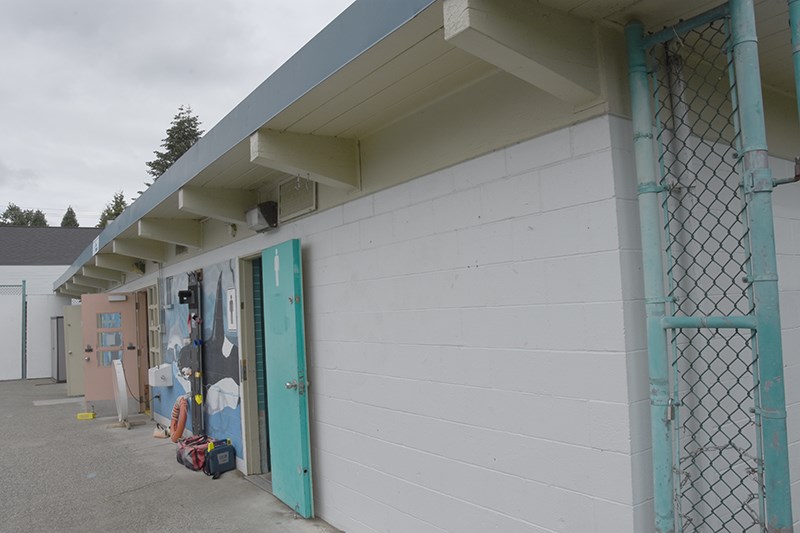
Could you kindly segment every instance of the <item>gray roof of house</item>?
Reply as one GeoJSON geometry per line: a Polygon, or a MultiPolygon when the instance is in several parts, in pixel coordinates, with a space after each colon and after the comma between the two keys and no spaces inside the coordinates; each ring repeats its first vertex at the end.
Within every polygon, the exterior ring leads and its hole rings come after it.
{"type": "Polygon", "coordinates": [[[0,226],[0,265],[70,265],[102,230],[97,228],[32,227],[8,226],[0,226]]]}

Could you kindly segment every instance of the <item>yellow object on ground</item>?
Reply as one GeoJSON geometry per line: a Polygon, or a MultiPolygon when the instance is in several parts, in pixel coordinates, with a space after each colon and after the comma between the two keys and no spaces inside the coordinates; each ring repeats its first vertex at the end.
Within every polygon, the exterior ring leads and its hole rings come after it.
{"type": "Polygon", "coordinates": [[[76,418],[79,420],[88,420],[96,418],[96,413],[94,412],[82,412],[76,414],[76,418]]]}

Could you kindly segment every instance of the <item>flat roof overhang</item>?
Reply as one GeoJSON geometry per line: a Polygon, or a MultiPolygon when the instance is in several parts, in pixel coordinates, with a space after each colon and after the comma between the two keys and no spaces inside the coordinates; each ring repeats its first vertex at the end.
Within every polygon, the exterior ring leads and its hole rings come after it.
{"type": "Polygon", "coordinates": [[[249,137],[256,131],[280,117],[274,127],[284,129],[278,122],[297,121],[307,115],[307,109],[331,99],[329,87],[347,85],[368,63],[377,66],[388,56],[402,52],[407,42],[418,42],[420,34],[431,29],[430,15],[413,21],[437,0],[363,0],[354,3],[278,69],[206,134],[98,236],[96,243],[87,247],[54,284],[54,290],[62,287],[81,271],[83,265],[93,265],[93,259],[97,252],[110,252],[115,239],[139,239],[138,222],[145,217],[198,219],[196,215],[178,210],[178,191],[186,185],[239,189],[252,188],[265,181],[281,179],[286,174],[251,164],[250,159],[249,137]]]}
{"type": "MultiPolygon", "coordinates": [[[[162,240],[192,246],[198,243],[193,226],[205,217],[179,206],[193,193],[207,190],[234,206],[255,205],[257,191],[292,176],[291,169],[262,166],[253,162],[250,137],[259,130],[332,140],[328,144],[355,142],[447,95],[500,71],[496,65],[475,56],[445,39],[444,0],[360,0],[354,3],[242,101],[98,236],[96,244],[87,248],[54,284],[54,290],[74,283],[74,277],[84,274],[83,267],[111,267],[121,271],[136,272],[138,259],[164,261],[162,240]],[[170,219],[171,234],[165,237],[158,234],[158,219],[170,219]],[[97,252],[104,256],[102,261],[94,261],[97,252]]],[[[573,17],[619,27],[636,17],[654,30],[708,10],[722,2],[627,0],[610,4],[603,0],[543,0],[541,4],[573,17]]],[[[765,0],[756,3],[763,82],[783,94],[794,94],[787,3],[765,0]]],[[[451,4],[480,4],[487,0],[445,0],[451,4]]]]}

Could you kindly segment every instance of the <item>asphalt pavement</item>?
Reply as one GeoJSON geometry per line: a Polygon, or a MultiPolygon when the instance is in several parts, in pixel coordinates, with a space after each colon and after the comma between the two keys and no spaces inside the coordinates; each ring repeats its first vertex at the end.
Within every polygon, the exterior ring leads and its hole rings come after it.
{"type": "Polygon", "coordinates": [[[83,410],[82,402],[66,397],[66,386],[48,380],[0,381],[0,532],[151,532],[205,531],[291,533],[334,533],[339,531],[319,520],[303,520],[281,502],[236,471],[228,472],[215,480],[199,472],[190,471],[175,461],[175,445],[168,440],[152,438],[154,423],[144,414],[130,418],[146,422],[129,429],[112,427],[117,418],[97,418],[93,420],[77,420],[75,415],[83,410]]]}

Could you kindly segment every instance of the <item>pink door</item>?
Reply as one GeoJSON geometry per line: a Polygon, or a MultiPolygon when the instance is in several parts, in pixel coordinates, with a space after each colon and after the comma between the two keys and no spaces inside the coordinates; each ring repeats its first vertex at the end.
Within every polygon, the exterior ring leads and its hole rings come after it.
{"type": "Polygon", "coordinates": [[[112,294],[84,294],[81,299],[81,314],[83,326],[85,397],[86,408],[93,407],[99,415],[114,414],[115,408],[112,379],[112,360],[122,359],[130,406],[135,408],[131,412],[138,412],[139,380],[139,364],[137,347],[135,297],[133,293],[122,293],[112,294]],[[136,394],[137,398],[133,400],[132,393],[136,394]]]}

